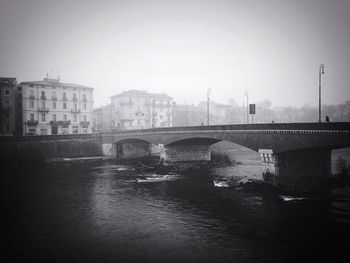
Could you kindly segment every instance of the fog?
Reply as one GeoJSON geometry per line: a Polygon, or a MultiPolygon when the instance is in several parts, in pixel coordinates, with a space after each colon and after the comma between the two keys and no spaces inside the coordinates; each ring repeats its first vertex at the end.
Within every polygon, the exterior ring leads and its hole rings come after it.
{"type": "Polygon", "coordinates": [[[108,103],[110,96],[128,89],[136,89],[166,93],[174,98],[177,103],[197,103],[206,99],[207,88],[212,87],[211,100],[227,104],[231,97],[240,105],[245,101],[244,91],[248,90],[251,103],[269,99],[274,106],[301,106],[307,104],[315,107],[318,102],[318,70],[321,63],[325,64],[325,73],[322,77],[322,99],[324,104],[341,104],[350,98],[348,76],[350,56],[350,1],[342,0],[331,1],[313,0],[288,1],[284,0],[205,1],[185,0],[114,1],[110,0],[82,1],[0,0],[0,76],[5,77],[17,77],[18,82],[42,79],[51,68],[58,71],[62,82],[86,85],[94,88],[94,107],[108,103]]]}

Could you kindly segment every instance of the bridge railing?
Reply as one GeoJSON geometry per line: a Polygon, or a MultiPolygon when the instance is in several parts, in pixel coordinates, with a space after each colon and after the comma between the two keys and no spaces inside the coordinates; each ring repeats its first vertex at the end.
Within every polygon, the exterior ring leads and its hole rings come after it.
{"type": "Polygon", "coordinates": [[[128,130],[111,132],[103,133],[104,134],[117,134],[140,133],[159,132],[163,131],[165,132],[169,131],[173,132],[180,131],[191,131],[196,130],[201,131],[206,130],[329,130],[350,131],[350,122],[333,122],[331,123],[279,123],[247,124],[221,125],[214,125],[204,126],[206,125],[198,126],[186,126],[176,127],[156,128],[146,129],[128,130]]]}
{"type": "Polygon", "coordinates": [[[59,140],[78,139],[87,139],[96,138],[102,136],[99,134],[67,134],[63,135],[40,135],[20,136],[0,136],[0,142],[13,141],[31,141],[50,140],[59,140]]]}

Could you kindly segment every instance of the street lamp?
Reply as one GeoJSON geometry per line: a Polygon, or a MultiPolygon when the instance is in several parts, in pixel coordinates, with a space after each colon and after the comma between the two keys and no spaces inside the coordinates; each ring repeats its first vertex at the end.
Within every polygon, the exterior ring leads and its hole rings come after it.
{"type": "Polygon", "coordinates": [[[319,124],[321,121],[321,75],[326,73],[325,72],[324,70],[325,68],[324,64],[321,64],[319,68],[319,124]]]}
{"type": "Polygon", "coordinates": [[[247,124],[249,124],[249,109],[248,94],[248,90],[245,90],[246,101],[247,105],[246,116],[247,120],[247,124]]]}
{"type": "Polygon", "coordinates": [[[207,90],[207,125],[209,126],[210,121],[209,118],[209,109],[210,97],[209,97],[211,93],[211,89],[210,86],[207,90]]]}
{"type": "Polygon", "coordinates": [[[188,108],[187,101],[185,101],[185,105],[186,109],[185,107],[186,113],[186,126],[188,126],[188,108]]]}

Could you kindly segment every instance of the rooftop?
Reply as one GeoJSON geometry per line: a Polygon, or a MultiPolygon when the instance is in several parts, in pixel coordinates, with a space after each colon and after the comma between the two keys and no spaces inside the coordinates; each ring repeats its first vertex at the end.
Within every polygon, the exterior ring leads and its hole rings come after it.
{"type": "Polygon", "coordinates": [[[60,82],[59,79],[54,79],[44,78],[44,80],[42,81],[31,81],[21,82],[21,85],[32,85],[51,86],[60,87],[77,88],[83,88],[93,90],[93,88],[77,84],[67,83],[60,82]]]}
{"type": "Polygon", "coordinates": [[[153,97],[160,98],[164,98],[171,99],[173,98],[164,93],[148,93],[147,91],[141,90],[127,90],[129,91],[124,91],[113,96],[110,98],[125,96],[145,97],[150,97],[155,98],[153,97]]]}
{"type": "Polygon", "coordinates": [[[3,77],[1,78],[0,79],[0,85],[3,84],[10,84],[15,85],[17,81],[16,78],[8,77],[3,77]]]}

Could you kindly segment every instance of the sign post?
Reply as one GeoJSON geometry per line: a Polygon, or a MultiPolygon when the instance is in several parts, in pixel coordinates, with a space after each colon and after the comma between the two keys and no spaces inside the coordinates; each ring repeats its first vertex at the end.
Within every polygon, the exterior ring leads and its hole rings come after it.
{"type": "Polygon", "coordinates": [[[249,114],[252,115],[252,123],[254,123],[254,116],[256,112],[256,105],[254,104],[249,104],[249,114]]]}

